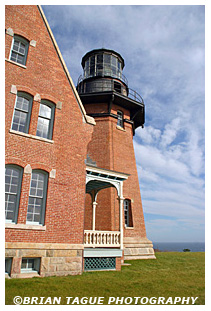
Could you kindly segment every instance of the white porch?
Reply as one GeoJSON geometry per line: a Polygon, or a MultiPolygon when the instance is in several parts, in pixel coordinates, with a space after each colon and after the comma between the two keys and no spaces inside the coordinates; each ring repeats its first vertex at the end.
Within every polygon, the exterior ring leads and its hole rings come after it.
{"type": "Polygon", "coordinates": [[[91,165],[87,165],[86,186],[86,193],[90,193],[92,200],[92,230],[84,230],[84,248],[118,248],[122,250],[123,248],[123,203],[124,199],[123,194],[123,181],[127,179],[129,175],[127,174],[99,168],[91,165]],[[119,201],[119,231],[95,230],[96,215],[97,201],[97,196],[100,190],[111,187],[116,188],[119,201]]]}
{"type": "Polygon", "coordinates": [[[120,248],[121,244],[121,232],[119,231],[105,231],[89,230],[85,230],[84,233],[84,247],[109,247],[120,248]]]}

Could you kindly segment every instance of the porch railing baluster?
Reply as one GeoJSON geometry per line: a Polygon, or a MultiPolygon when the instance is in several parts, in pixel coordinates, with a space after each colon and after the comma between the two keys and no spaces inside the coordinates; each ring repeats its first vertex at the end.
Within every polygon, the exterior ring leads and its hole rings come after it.
{"type": "Polygon", "coordinates": [[[101,231],[95,230],[97,231],[89,230],[85,230],[84,233],[84,247],[113,247],[120,248],[120,231],[101,231]]]}

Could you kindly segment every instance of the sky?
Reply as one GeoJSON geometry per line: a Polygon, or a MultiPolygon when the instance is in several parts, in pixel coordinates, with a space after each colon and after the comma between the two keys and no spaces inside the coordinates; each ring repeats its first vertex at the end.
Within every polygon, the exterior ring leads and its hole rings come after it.
{"type": "Polygon", "coordinates": [[[81,59],[85,53],[93,49],[105,48],[114,50],[121,54],[125,61],[125,67],[123,71],[128,80],[129,87],[135,90],[143,97],[145,105],[145,127],[137,129],[134,138],[134,146],[147,234],[148,238],[155,242],[203,242],[205,237],[205,110],[205,10],[203,5],[118,5],[80,5],[52,6],[44,5],[42,7],[75,85],[80,74],[82,74],[81,59]]]}

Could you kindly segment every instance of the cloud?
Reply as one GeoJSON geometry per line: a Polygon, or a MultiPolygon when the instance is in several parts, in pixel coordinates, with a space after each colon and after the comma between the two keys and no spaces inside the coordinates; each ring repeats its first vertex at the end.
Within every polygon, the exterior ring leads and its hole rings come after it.
{"type": "Polygon", "coordinates": [[[167,147],[167,145],[170,145],[175,139],[177,135],[179,127],[181,122],[180,118],[176,118],[172,120],[171,123],[166,124],[165,127],[162,137],[161,142],[161,147],[167,147]]]}

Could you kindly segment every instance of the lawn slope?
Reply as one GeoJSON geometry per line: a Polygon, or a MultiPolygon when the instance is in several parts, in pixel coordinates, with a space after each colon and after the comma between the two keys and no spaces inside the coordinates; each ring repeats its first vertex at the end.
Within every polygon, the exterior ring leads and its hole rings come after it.
{"type": "Polygon", "coordinates": [[[57,277],[22,279],[6,279],[5,292],[5,304],[13,304],[13,299],[15,296],[28,297],[61,297],[61,304],[66,304],[66,297],[103,297],[106,305],[109,297],[179,297],[198,297],[196,304],[201,305],[205,304],[205,253],[198,253],[186,252],[182,253],[176,252],[158,252],[156,254],[157,260],[140,260],[126,261],[132,265],[127,266],[123,266],[120,272],[113,271],[93,272],[86,272],[81,275],[75,276],[57,277]]]}

